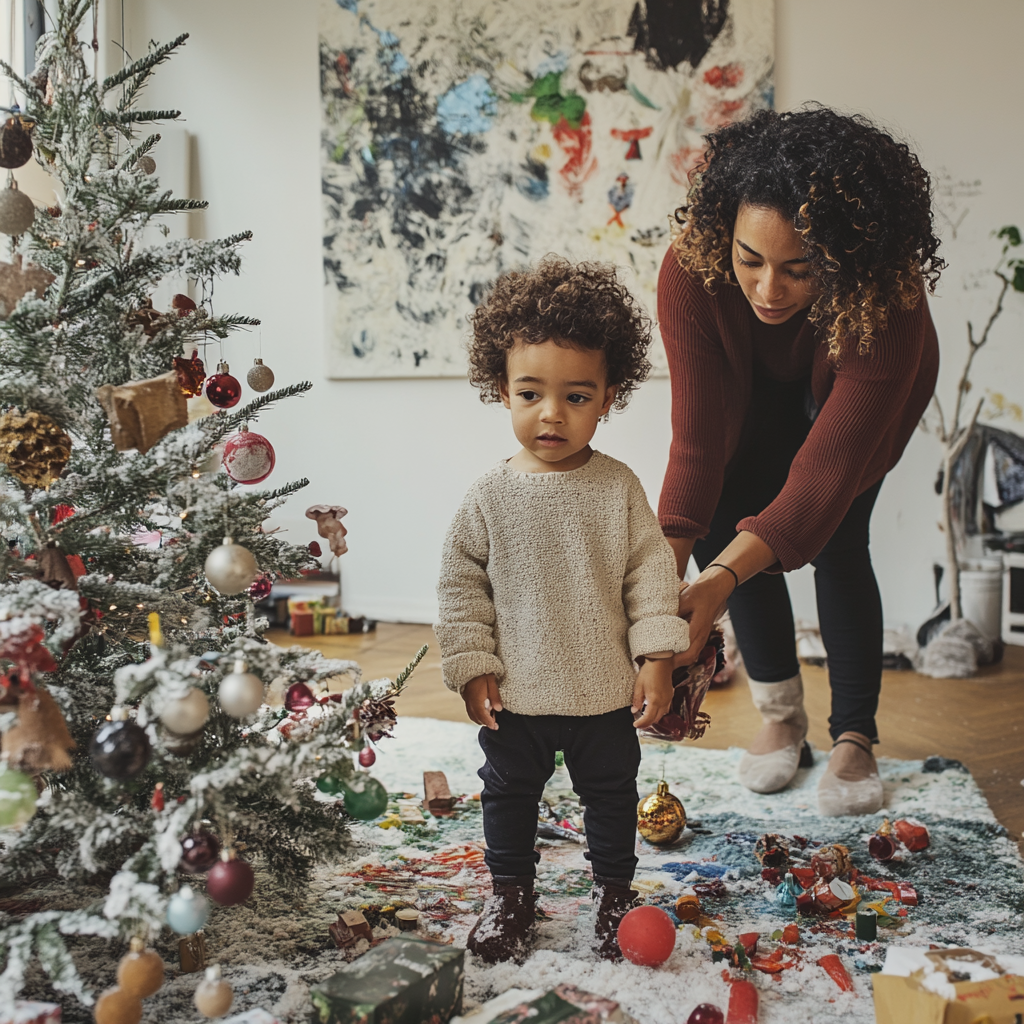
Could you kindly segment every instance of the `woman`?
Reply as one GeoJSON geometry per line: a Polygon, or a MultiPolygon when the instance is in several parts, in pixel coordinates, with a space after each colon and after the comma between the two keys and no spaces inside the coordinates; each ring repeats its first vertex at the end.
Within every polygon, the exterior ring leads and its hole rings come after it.
{"type": "Polygon", "coordinates": [[[866,120],[818,107],[782,114],[766,111],[711,133],[685,209],[676,212],[683,227],[662,264],[657,306],[672,378],[673,441],[658,514],[682,577],[692,552],[701,573],[680,595],[680,614],[690,621],[692,645],[679,663],[694,661],[713,623],[728,607],[763,724],[739,766],[742,783],[758,793],[782,790],[811,759],[791,606],[783,573],[812,563],[832,694],[832,754],[819,786],[819,809],[825,815],[874,813],[882,806],[883,792],[872,750],[882,662],[882,611],[868,547],[870,515],[884,476],[897,463],[931,396],[938,369],[938,345],[925,297],[943,268],[932,226],[929,177],[909,149],[866,120]]]}

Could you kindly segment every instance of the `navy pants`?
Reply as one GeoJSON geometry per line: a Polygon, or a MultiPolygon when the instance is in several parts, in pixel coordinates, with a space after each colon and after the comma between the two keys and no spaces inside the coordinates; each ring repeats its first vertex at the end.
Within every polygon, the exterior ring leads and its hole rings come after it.
{"type": "MultiPolygon", "coordinates": [[[[876,713],[881,684],[883,623],[881,601],[869,553],[869,520],[881,486],[880,480],[854,500],[842,522],[813,562],[819,624],[826,653],[832,697],[830,733],[834,740],[845,731],[855,731],[877,741],[876,713]]],[[[755,378],[750,414],[741,447],[730,465],[709,534],[694,544],[693,557],[703,571],[736,536],[736,523],[744,517],[760,514],[776,497],[785,483],[792,461],[807,435],[815,412],[807,381],[784,383],[755,378]]],[[[749,678],[766,683],[783,681],[799,673],[792,609],[784,574],[760,573],[739,586],[728,602],[730,615],[749,678]]]]}
{"type": "Polygon", "coordinates": [[[498,731],[482,728],[478,739],[487,761],[478,773],[484,783],[481,795],[487,864],[494,876],[534,876],[538,857],[535,848],[539,804],[545,785],[555,769],[555,753],[561,750],[575,790],[582,800],[590,860],[595,877],[632,879],[637,862],[635,854],[636,810],[638,801],[636,779],[640,761],[640,747],[630,707],[593,716],[528,716],[503,710],[497,714],[498,731]]]}

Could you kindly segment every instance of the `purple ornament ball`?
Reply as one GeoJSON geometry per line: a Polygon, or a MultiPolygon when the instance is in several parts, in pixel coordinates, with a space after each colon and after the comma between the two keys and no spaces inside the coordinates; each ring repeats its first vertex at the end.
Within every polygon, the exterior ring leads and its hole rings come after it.
{"type": "Polygon", "coordinates": [[[206,872],[218,862],[221,847],[218,838],[212,833],[205,830],[199,830],[185,836],[181,841],[182,851],[182,857],[179,863],[179,870],[192,874],[206,872]]]}

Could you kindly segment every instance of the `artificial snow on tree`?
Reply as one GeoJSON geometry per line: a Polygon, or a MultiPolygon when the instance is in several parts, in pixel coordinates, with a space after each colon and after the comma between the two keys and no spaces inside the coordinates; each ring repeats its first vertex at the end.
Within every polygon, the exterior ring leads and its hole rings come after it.
{"type": "MultiPolygon", "coordinates": [[[[21,277],[4,291],[0,339],[0,729],[4,732],[0,776],[0,884],[27,886],[46,875],[63,878],[62,906],[72,906],[83,882],[109,884],[107,897],[73,908],[0,916],[0,1007],[11,1006],[35,960],[55,990],[93,1006],[96,998],[77,971],[73,952],[112,940],[108,978],[129,939],[136,942],[97,1018],[133,1014],[160,979],[131,960],[167,927],[188,938],[212,915],[231,914],[185,883],[208,870],[211,894],[223,905],[244,901],[266,871],[298,889],[316,865],[335,858],[346,846],[347,820],[340,803],[319,798],[313,780],[328,769],[341,785],[375,789],[352,765],[367,736],[380,740],[394,723],[394,699],[412,666],[395,681],[362,682],[358,664],[264,642],[249,587],[316,567],[307,550],[262,531],[264,521],[305,479],[264,491],[238,488],[217,466],[223,444],[270,404],[305,392],[309,382],[291,385],[187,424],[184,397],[199,394],[205,371],[197,353],[257,320],[201,308],[185,295],[174,296],[171,314],[154,311],[151,296],[163,277],[187,278],[209,296],[216,276],[238,273],[244,233],[216,241],[159,241],[160,217],[203,208],[205,203],[172,197],[152,174],[158,134],[136,135],[141,126],[177,118],[177,110],[142,110],[137,104],[148,77],[187,39],[184,35],[97,81],[82,41],[93,0],[58,0],[55,23],[36,48],[36,71],[28,81],[0,62],[19,90],[35,158],[52,176],[61,202],[46,215],[14,188],[0,189],[0,230],[19,234],[6,257],[21,277]],[[302,709],[264,704],[263,684],[309,694],[302,709]]],[[[238,382],[214,377],[220,405],[232,407],[238,382]]],[[[204,1000],[203,1013],[227,1004],[224,999],[204,1000]]]]}

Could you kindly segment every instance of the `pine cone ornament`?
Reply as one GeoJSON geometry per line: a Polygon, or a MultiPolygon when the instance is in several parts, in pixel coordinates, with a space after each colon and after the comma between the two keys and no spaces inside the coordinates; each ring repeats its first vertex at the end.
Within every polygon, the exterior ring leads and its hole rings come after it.
{"type": "Polygon", "coordinates": [[[6,465],[10,473],[22,483],[30,487],[45,488],[57,480],[69,460],[72,446],[70,437],[49,417],[36,411],[30,411],[24,414],[13,408],[0,417],[0,461],[6,465]]]}
{"type": "Polygon", "coordinates": [[[151,338],[156,336],[161,330],[172,322],[171,318],[166,314],[156,310],[153,306],[152,300],[147,298],[140,307],[127,313],[125,318],[127,326],[132,327],[138,326],[142,327],[144,336],[151,338]]]}

